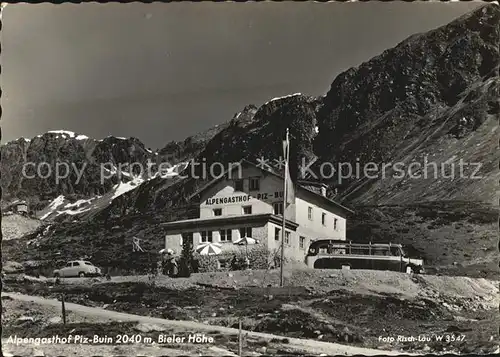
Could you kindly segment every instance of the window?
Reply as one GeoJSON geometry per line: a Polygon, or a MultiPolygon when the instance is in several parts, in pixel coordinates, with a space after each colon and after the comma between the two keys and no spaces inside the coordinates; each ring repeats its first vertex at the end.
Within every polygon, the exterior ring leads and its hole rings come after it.
{"type": "Polygon", "coordinates": [[[239,180],[234,180],[234,187],[235,191],[238,191],[243,192],[244,190],[244,181],[241,179],[237,179],[239,180]]]}
{"type": "Polygon", "coordinates": [[[338,219],[336,218],[334,218],[334,222],[333,226],[334,230],[337,230],[338,224],[338,219]]]}
{"type": "Polygon", "coordinates": [[[273,204],[274,214],[277,215],[283,215],[283,203],[281,202],[277,203],[275,203],[273,204]]]}
{"type": "Polygon", "coordinates": [[[280,240],[281,233],[281,229],[276,227],[275,230],[275,240],[278,241],[280,240]]]}
{"type": "Polygon", "coordinates": [[[396,247],[391,247],[390,249],[392,257],[393,256],[404,256],[404,254],[400,248],[396,247]]]}
{"type": "Polygon", "coordinates": [[[179,245],[184,248],[182,249],[187,249],[188,251],[192,250],[194,242],[193,237],[193,233],[191,232],[185,232],[181,234],[181,239],[180,237],[179,245]]]}
{"type": "Polygon", "coordinates": [[[285,242],[286,244],[290,244],[290,233],[289,231],[285,231],[285,242]]]}
{"type": "Polygon", "coordinates": [[[389,256],[390,254],[390,252],[389,247],[374,247],[372,250],[372,255],[383,256],[389,256]]]}
{"type": "Polygon", "coordinates": [[[81,264],[78,262],[73,262],[72,266],[78,266],[81,264]]]}
{"type": "Polygon", "coordinates": [[[313,219],[313,209],[312,207],[308,207],[308,219],[312,221],[313,219]]]}
{"type": "Polygon", "coordinates": [[[249,179],[249,190],[252,191],[256,191],[260,190],[260,178],[258,177],[254,177],[249,179]]]}
{"type": "Polygon", "coordinates": [[[221,229],[223,230],[219,230],[220,236],[220,241],[223,242],[231,242],[232,240],[232,230],[230,229],[226,229],[228,230],[221,229]]]}
{"type": "Polygon", "coordinates": [[[201,234],[201,242],[203,243],[207,242],[211,242],[213,241],[212,236],[212,231],[202,231],[201,234]]]}
{"type": "Polygon", "coordinates": [[[299,238],[299,247],[302,249],[304,249],[305,243],[305,237],[301,236],[299,238]]]}
{"type": "Polygon", "coordinates": [[[66,265],[66,267],[71,267],[72,266],[72,262],[68,262],[66,265]]]}
{"type": "Polygon", "coordinates": [[[370,255],[371,253],[371,248],[368,246],[355,246],[351,248],[351,254],[356,255],[370,255]]]}
{"type": "Polygon", "coordinates": [[[322,213],[322,225],[324,225],[325,227],[326,223],[326,213],[322,213]]]}
{"type": "Polygon", "coordinates": [[[252,237],[252,227],[246,227],[244,228],[240,228],[240,237],[243,238],[247,237],[250,238],[252,237]]]}
{"type": "Polygon", "coordinates": [[[93,266],[93,264],[87,261],[84,261],[85,266],[86,265],[93,266]]]}
{"type": "Polygon", "coordinates": [[[243,206],[243,213],[246,214],[252,214],[252,206],[243,206]]]}
{"type": "Polygon", "coordinates": [[[214,216],[222,216],[222,208],[215,208],[217,209],[213,209],[213,212],[214,216]]]}

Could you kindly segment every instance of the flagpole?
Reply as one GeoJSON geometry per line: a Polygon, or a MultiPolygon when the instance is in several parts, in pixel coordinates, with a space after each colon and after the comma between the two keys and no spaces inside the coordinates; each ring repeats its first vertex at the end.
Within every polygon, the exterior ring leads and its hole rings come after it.
{"type": "Polygon", "coordinates": [[[288,129],[287,127],[286,136],[286,143],[287,143],[285,155],[285,171],[284,180],[283,203],[283,210],[282,231],[281,248],[280,271],[280,286],[283,287],[284,285],[284,259],[285,239],[286,215],[287,191],[288,172],[289,150],[288,129]]]}

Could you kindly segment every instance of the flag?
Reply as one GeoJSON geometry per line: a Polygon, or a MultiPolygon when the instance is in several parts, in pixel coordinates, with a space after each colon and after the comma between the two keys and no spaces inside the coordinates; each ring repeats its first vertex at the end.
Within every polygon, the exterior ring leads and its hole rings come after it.
{"type": "Polygon", "coordinates": [[[285,166],[285,180],[284,195],[286,200],[285,204],[285,208],[289,205],[294,203],[295,199],[295,194],[294,185],[290,173],[289,165],[290,153],[290,148],[289,133],[287,128],[286,137],[283,142],[283,146],[285,166]]]}

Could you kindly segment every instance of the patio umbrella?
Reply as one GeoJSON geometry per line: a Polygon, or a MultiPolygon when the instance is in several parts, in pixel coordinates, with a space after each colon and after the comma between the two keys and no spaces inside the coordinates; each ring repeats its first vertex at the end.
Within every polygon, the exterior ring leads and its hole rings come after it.
{"type": "Polygon", "coordinates": [[[201,255],[217,255],[221,253],[222,249],[221,250],[222,245],[218,243],[213,243],[209,242],[207,243],[203,243],[198,246],[197,245],[196,251],[201,255]]]}
{"type": "Polygon", "coordinates": [[[234,244],[241,245],[249,245],[256,244],[258,241],[256,239],[248,237],[244,237],[235,241],[234,244]]]}
{"type": "Polygon", "coordinates": [[[248,257],[248,245],[250,245],[257,244],[258,242],[256,239],[248,237],[244,237],[235,241],[234,244],[239,245],[245,245],[246,249],[246,253],[248,257]]]}

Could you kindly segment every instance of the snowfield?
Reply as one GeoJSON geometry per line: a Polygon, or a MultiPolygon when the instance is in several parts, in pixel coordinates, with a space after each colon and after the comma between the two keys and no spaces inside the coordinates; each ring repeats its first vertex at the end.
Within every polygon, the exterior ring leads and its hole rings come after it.
{"type": "Polygon", "coordinates": [[[181,163],[165,168],[162,172],[156,173],[150,177],[139,177],[125,171],[120,171],[114,166],[110,168],[103,168],[114,175],[118,175],[119,179],[126,178],[126,182],[122,181],[114,186],[110,191],[103,196],[97,196],[87,199],[81,199],[71,204],[65,196],[61,195],[56,198],[43,210],[38,215],[40,220],[51,220],[63,215],[68,215],[72,216],[98,209],[111,204],[113,200],[139,187],[143,183],[155,178],[170,179],[177,177],[188,165],[188,162],[181,162],[181,163]]]}
{"type": "Polygon", "coordinates": [[[263,105],[266,105],[274,101],[275,101],[287,98],[298,96],[302,95],[302,93],[296,93],[292,94],[279,97],[276,97],[270,100],[263,105]]]}

